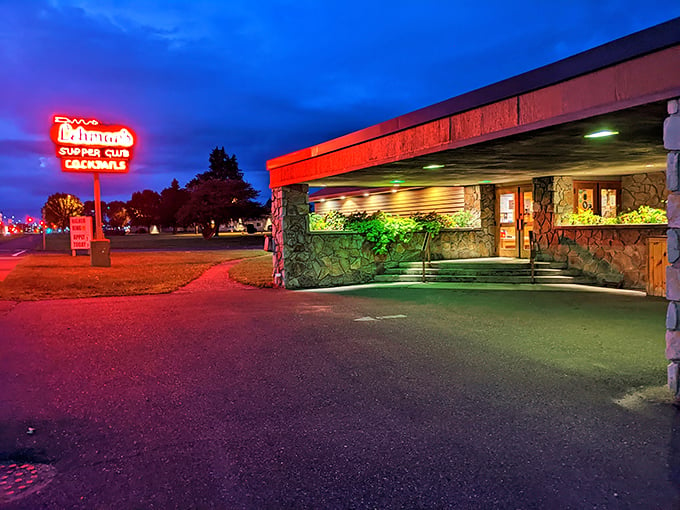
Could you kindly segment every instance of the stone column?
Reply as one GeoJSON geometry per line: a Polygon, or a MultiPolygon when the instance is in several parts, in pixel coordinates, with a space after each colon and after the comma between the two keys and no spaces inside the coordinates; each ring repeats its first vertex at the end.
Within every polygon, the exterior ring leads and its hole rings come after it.
{"type": "Polygon", "coordinates": [[[552,176],[533,179],[534,234],[538,247],[537,260],[560,260],[558,234],[553,228],[561,224],[562,218],[573,211],[573,181],[572,177],[552,176]]]}
{"type": "Polygon", "coordinates": [[[479,186],[479,203],[482,234],[481,244],[484,247],[482,253],[488,253],[488,257],[497,255],[496,231],[496,187],[492,184],[484,184],[479,186]]]}
{"type": "Polygon", "coordinates": [[[298,280],[304,274],[308,256],[309,234],[308,184],[299,184],[272,189],[272,235],[274,240],[273,267],[273,279],[275,287],[281,287],[292,289],[300,287],[298,280]]]}
{"type": "Polygon", "coordinates": [[[669,192],[667,205],[668,227],[667,248],[668,260],[671,265],[666,268],[666,296],[669,301],[666,320],[666,356],[670,363],[668,367],[668,384],[675,397],[676,401],[680,401],[679,373],[680,367],[680,99],[668,100],[668,110],[669,116],[664,123],[664,147],[668,150],[666,179],[669,192]]]}

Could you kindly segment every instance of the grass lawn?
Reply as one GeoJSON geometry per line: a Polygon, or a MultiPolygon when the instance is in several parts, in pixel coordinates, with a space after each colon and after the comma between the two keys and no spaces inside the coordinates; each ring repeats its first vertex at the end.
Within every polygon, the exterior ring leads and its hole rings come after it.
{"type": "Polygon", "coordinates": [[[0,285],[0,300],[27,301],[36,300],[167,293],[175,290],[195,279],[211,266],[229,260],[260,256],[266,252],[251,249],[239,250],[125,252],[111,253],[111,268],[91,267],[89,256],[74,257],[64,254],[36,254],[25,257],[0,285]]]}
{"type": "Polygon", "coordinates": [[[246,259],[238,263],[230,269],[229,274],[232,279],[245,284],[260,287],[273,287],[272,275],[273,263],[271,254],[259,256],[246,259]]]}

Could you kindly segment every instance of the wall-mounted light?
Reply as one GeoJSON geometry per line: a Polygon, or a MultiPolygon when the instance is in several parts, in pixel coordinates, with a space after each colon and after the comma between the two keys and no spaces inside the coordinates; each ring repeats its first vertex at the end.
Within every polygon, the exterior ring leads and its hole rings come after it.
{"type": "Polygon", "coordinates": [[[390,183],[393,184],[399,184],[404,183],[404,180],[400,180],[396,179],[395,180],[391,180],[390,183]]]}
{"type": "Polygon", "coordinates": [[[446,165],[442,164],[432,164],[428,165],[421,167],[426,170],[430,170],[443,168],[446,165]]]}
{"type": "Polygon", "coordinates": [[[607,137],[617,135],[620,133],[616,131],[606,129],[604,130],[597,131],[583,136],[585,137],[583,138],[598,138],[607,137]]]}
{"type": "Polygon", "coordinates": [[[478,184],[489,184],[493,181],[487,180],[483,180],[478,182],[480,183],[478,184]]]}

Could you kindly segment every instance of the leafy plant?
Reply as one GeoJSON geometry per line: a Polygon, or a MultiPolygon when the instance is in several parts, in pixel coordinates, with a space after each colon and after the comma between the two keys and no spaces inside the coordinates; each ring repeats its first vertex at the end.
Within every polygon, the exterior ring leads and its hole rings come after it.
{"type": "Polygon", "coordinates": [[[641,205],[636,211],[632,211],[618,216],[618,218],[622,224],[646,223],[667,223],[666,211],[654,208],[645,205],[641,205]]]}
{"type": "Polygon", "coordinates": [[[366,213],[356,213],[347,218],[345,226],[347,230],[351,230],[364,235],[368,241],[374,243],[373,251],[377,254],[386,254],[389,243],[402,242],[408,242],[413,232],[419,230],[419,226],[417,222],[411,218],[406,218],[392,215],[379,211],[373,214],[367,216],[366,213]]]}
{"type": "Polygon", "coordinates": [[[345,229],[346,216],[337,211],[330,211],[325,214],[310,213],[310,230],[324,230],[341,231],[345,229]]]}
{"type": "Polygon", "coordinates": [[[574,213],[567,215],[564,219],[565,224],[570,225],[597,225],[601,224],[605,225],[622,224],[648,224],[667,223],[666,210],[653,208],[642,204],[637,210],[626,213],[610,218],[605,218],[594,214],[590,209],[579,213],[574,213]]]}
{"type": "Polygon", "coordinates": [[[384,254],[388,252],[388,247],[391,243],[408,242],[414,232],[423,231],[436,235],[444,228],[453,228],[470,227],[479,222],[479,215],[471,211],[460,211],[450,215],[433,212],[427,213],[415,213],[408,217],[393,215],[379,211],[372,214],[365,212],[356,212],[346,216],[336,211],[331,211],[325,214],[310,213],[310,230],[342,230],[360,233],[369,241],[374,242],[374,252],[378,254],[384,254]]]}

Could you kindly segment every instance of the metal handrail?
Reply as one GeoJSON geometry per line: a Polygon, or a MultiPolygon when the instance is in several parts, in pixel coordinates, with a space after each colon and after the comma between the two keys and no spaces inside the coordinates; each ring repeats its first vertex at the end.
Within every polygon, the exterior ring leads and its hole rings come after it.
{"type": "Polygon", "coordinates": [[[424,240],[423,245],[421,249],[422,271],[422,282],[425,283],[426,281],[426,274],[425,263],[427,258],[428,267],[430,266],[431,260],[431,250],[430,245],[431,235],[429,231],[426,231],[424,240]]]}
{"type": "Polygon", "coordinates": [[[530,255],[531,280],[531,284],[535,284],[535,259],[536,253],[534,235],[533,231],[529,231],[530,255]]]}

